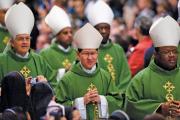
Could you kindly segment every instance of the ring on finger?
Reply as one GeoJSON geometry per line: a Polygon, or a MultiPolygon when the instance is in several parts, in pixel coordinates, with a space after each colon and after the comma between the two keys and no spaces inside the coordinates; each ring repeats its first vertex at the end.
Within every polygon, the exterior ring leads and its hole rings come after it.
{"type": "Polygon", "coordinates": [[[172,111],[170,109],[169,112],[170,116],[172,113],[172,111]]]}

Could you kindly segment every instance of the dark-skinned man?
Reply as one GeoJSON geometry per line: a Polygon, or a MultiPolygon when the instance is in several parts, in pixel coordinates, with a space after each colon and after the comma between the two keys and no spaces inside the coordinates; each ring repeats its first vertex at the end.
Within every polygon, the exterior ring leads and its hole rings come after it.
{"type": "Polygon", "coordinates": [[[118,45],[114,43],[112,43],[109,37],[111,28],[111,25],[114,15],[110,7],[104,2],[100,0],[96,2],[91,5],[91,9],[87,10],[87,17],[89,21],[100,33],[103,37],[99,50],[99,55],[98,60],[100,67],[101,67],[106,70],[111,74],[112,79],[115,83],[115,84],[123,94],[125,91],[129,83],[131,76],[130,70],[129,68],[125,54],[121,46],[118,45]]]}
{"type": "Polygon", "coordinates": [[[58,70],[58,75],[60,79],[66,71],[68,71],[71,66],[76,58],[75,50],[71,47],[72,39],[73,41],[72,34],[72,29],[71,25],[70,20],[66,12],[61,8],[57,6],[53,6],[53,7],[48,14],[45,19],[45,21],[49,26],[52,30],[55,37],[52,41],[52,43],[49,48],[47,48],[41,51],[40,56],[41,54],[44,58],[54,70],[58,70]]]}
{"type": "Polygon", "coordinates": [[[180,37],[180,29],[178,24],[171,16],[167,16],[163,18],[160,18],[156,21],[152,25],[149,32],[154,44],[155,48],[154,58],[151,62],[149,66],[143,70],[133,77],[132,81],[128,87],[126,92],[127,102],[126,106],[126,110],[132,120],[142,120],[146,114],[150,114],[156,112],[161,114],[169,120],[176,120],[176,118],[180,117],[180,95],[179,88],[180,84],[179,80],[180,76],[180,71],[178,63],[177,65],[178,56],[178,52],[177,48],[179,43],[180,37]]]}

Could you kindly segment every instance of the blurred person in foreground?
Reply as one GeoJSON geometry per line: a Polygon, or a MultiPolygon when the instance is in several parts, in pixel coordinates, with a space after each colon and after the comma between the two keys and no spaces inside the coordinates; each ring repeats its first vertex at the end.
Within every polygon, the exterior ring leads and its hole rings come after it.
{"type": "Polygon", "coordinates": [[[0,104],[0,112],[6,111],[5,110],[13,107],[17,107],[17,106],[22,108],[23,111],[28,113],[29,112],[28,107],[28,92],[26,90],[26,85],[25,80],[21,73],[15,71],[8,73],[2,80],[2,88],[1,95],[2,93],[1,98],[2,98],[0,104]]]}
{"type": "Polygon", "coordinates": [[[2,80],[2,99],[0,103],[0,112],[2,112],[7,109],[10,108],[18,106],[18,107],[22,107],[22,110],[28,114],[26,115],[30,115],[31,119],[34,120],[39,120],[41,116],[45,115],[48,104],[53,97],[53,91],[49,84],[44,82],[32,82],[32,80],[25,80],[24,76],[19,72],[15,71],[8,73],[2,80]]]}
{"type": "Polygon", "coordinates": [[[72,120],[81,120],[80,114],[79,110],[74,107],[64,106],[55,102],[54,100],[51,100],[47,108],[47,110],[45,118],[47,120],[51,120],[51,118],[56,118],[54,119],[56,120],[56,119],[59,120],[59,118],[63,119],[72,120]]]}
{"type": "Polygon", "coordinates": [[[177,64],[178,54],[177,48],[179,43],[180,37],[180,29],[178,24],[171,16],[166,16],[166,17],[158,19],[151,27],[149,32],[154,44],[155,48],[154,58],[151,62],[149,66],[140,72],[136,75],[134,77],[129,85],[127,89],[126,96],[127,99],[126,104],[126,111],[132,120],[142,120],[145,115],[153,113],[159,113],[165,117],[170,120],[174,120],[180,116],[180,94],[178,89],[180,85],[179,81],[180,73],[179,65],[177,64]]]}
{"type": "Polygon", "coordinates": [[[0,120],[32,120],[28,118],[26,114],[22,109],[21,107],[11,107],[13,108],[9,108],[7,109],[3,112],[1,118],[0,116],[0,120]]]}
{"type": "Polygon", "coordinates": [[[80,112],[82,120],[83,119],[93,120],[98,119],[104,119],[108,118],[109,114],[113,111],[119,108],[122,108],[123,104],[122,96],[118,89],[112,80],[112,78],[108,72],[100,68],[100,67],[97,61],[98,57],[98,49],[103,38],[101,35],[91,24],[88,23],[85,25],[75,33],[73,42],[77,49],[77,61],[58,83],[56,89],[57,100],[62,104],[70,106],[75,106],[80,112]]]}
{"type": "Polygon", "coordinates": [[[112,113],[109,118],[108,120],[130,120],[128,116],[124,111],[120,110],[116,110],[113,112],[112,113]]]}

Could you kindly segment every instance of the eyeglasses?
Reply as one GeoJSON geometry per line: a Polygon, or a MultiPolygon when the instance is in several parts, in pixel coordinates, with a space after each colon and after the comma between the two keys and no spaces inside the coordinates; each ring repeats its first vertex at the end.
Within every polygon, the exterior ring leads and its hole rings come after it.
{"type": "Polygon", "coordinates": [[[168,55],[174,54],[178,54],[178,52],[175,48],[174,50],[163,50],[158,52],[159,54],[168,55]]]}
{"type": "Polygon", "coordinates": [[[96,51],[92,52],[81,52],[81,56],[82,55],[85,57],[89,57],[90,56],[94,57],[97,56],[98,52],[96,51]]]}
{"type": "Polygon", "coordinates": [[[22,41],[20,42],[25,41],[30,41],[31,39],[31,37],[16,37],[17,42],[18,41],[22,41]]]}

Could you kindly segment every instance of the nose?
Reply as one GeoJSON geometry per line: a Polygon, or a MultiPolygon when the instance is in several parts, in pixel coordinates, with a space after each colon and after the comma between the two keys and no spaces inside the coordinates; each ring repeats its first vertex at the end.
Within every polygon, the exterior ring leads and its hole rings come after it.
{"type": "Polygon", "coordinates": [[[72,36],[72,33],[70,32],[67,34],[70,36],[72,36]]]}
{"type": "Polygon", "coordinates": [[[89,52],[88,57],[88,59],[92,59],[92,56],[89,52]]]}
{"type": "Polygon", "coordinates": [[[170,56],[168,57],[174,57],[176,54],[172,51],[170,51],[168,55],[170,56]]]}
{"type": "Polygon", "coordinates": [[[104,28],[102,28],[101,31],[101,33],[106,33],[106,29],[104,28]]]}

